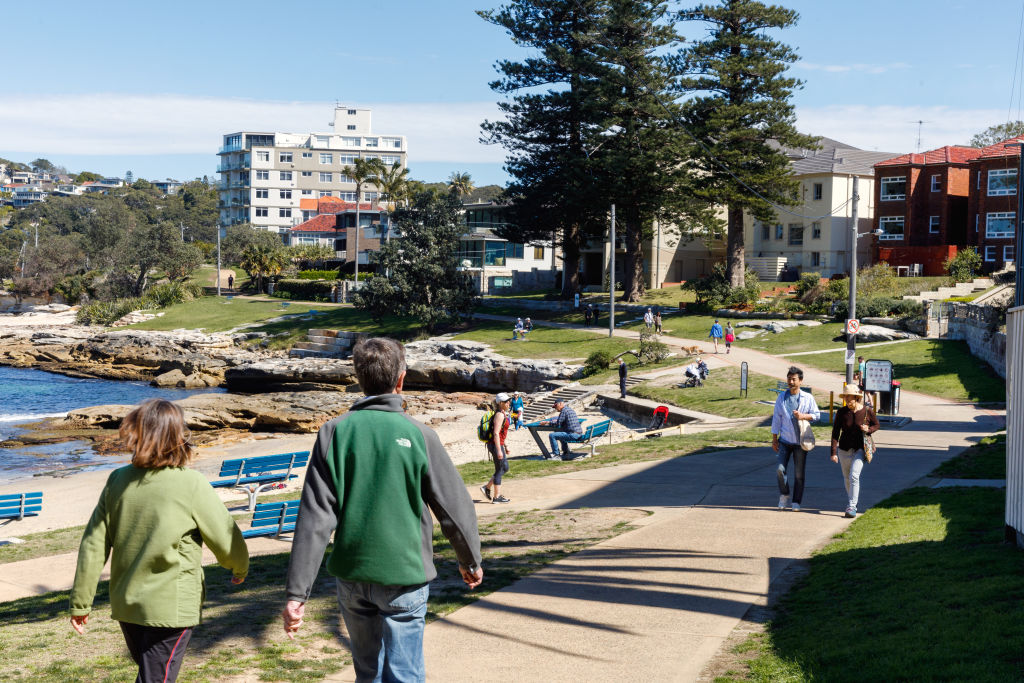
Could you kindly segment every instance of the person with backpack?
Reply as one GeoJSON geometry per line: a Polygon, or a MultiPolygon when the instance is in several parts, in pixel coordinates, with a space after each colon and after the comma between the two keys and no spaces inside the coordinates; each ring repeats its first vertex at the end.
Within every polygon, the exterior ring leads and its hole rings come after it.
{"type": "Polygon", "coordinates": [[[521,393],[518,391],[513,392],[510,406],[511,408],[511,421],[516,431],[524,425],[523,419],[524,403],[521,393]]]}
{"type": "Polygon", "coordinates": [[[486,485],[479,487],[483,494],[492,504],[510,503],[510,499],[499,493],[503,475],[509,470],[506,438],[509,426],[510,402],[512,397],[503,392],[496,395],[494,400],[495,408],[484,415],[478,428],[478,437],[482,438],[486,437],[486,445],[495,467],[493,475],[486,485]]]}

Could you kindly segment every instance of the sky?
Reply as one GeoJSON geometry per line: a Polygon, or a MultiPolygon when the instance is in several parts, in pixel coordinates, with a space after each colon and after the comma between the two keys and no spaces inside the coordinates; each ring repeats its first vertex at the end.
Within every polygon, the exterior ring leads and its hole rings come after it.
{"type": "MultiPolygon", "coordinates": [[[[481,121],[498,117],[497,95],[489,89],[498,59],[520,59],[525,53],[501,30],[480,19],[474,11],[498,7],[498,0],[236,1],[157,3],[115,0],[97,4],[55,0],[43,11],[29,2],[4,6],[6,73],[0,93],[0,157],[26,162],[42,156],[73,171],[90,170],[106,175],[185,180],[214,174],[223,134],[244,130],[291,132],[329,131],[335,104],[373,108],[373,133],[406,135],[412,178],[439,182],[454,172],[469,171],[477,185],[507,182],[501,147],[479,143],[481,121]]],[[[793,96],[800,131],[827,136],[864,149],[905,153],[921,149],[967,143],[972,135],[991,125],[1024,118],[1020,84],[1024,69],[1018,62],[1023,0],[986,0],[981,12],[978,3],[955,0],[791,0],[780,3],[801,13],[799,24],[776,34],[801,56],[790,72],[805,83],[793,96]]],[[[703,27],[683,24],[680,30],[688,40],[701,39],[703,27]]]]}

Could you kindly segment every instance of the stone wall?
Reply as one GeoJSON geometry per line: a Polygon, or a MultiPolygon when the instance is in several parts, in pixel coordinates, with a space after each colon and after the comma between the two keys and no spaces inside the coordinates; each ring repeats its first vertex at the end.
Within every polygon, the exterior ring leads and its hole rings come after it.
{"type": "Polygon", "coordinates": [[[1006,335],[998,331],[1000,323],[1000,310],[990,307],[959,303],[951,304],[946,302],[940,315],[929,315],[929,336],[937,336],[942,338],[966,341],[973,355],[989,364],[1000,377],[1006,378],[1006,335]]]}

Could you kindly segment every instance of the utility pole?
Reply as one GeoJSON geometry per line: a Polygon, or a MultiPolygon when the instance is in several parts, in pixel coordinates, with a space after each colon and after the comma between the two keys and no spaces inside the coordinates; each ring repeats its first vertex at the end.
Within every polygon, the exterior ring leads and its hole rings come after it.
{"type": "Polygon", "coordinates": [[[221,237],[222,228],[218,224],[217,229],[217,280],[216,278],[217,286],[217,296],[220,297],[221,295],[221,237]]]}
{"type": "Polygon", "coordinates": [[[609,337],[614,337],[615,299],[615,260],[616,242],[615,227],[616,217],[615,204],[611,204],[611,210],[610,233],[610,249],[609,284],[610,289],[609,328],[609,337]]]}
{"type": "MultiPolygon", "coordinates": [[[[856,319],[856,288],[857,268],[858,224],[859,179],[855,174],[852,179],[850,250],[849,294],[847,319],[856,319]]],[[[847,328],[847,345],[846,384],[853,384],[853,369],[856,362],[856,334],[851,334],[847,328]]]]}
{"type": "Polygon", "coordinates": [[[1024,215],[1024,194],[1022,186],[1022,177],[1024,177],[1024,155],[1023,151],[1024,143],[1020,142],[1005,144],[1004,147],[1017,147],[1019,160],[1017,182],[1017,209],[1015,217],[1015,251],[1014,255],[1015,267],[1015,289],[1014,306],[1024,306],[1024,271],[1021,267],[1021,260],[1022,240],[1024,240],[1024,230],[1022,230],[1022,215],[1024,215]]]}

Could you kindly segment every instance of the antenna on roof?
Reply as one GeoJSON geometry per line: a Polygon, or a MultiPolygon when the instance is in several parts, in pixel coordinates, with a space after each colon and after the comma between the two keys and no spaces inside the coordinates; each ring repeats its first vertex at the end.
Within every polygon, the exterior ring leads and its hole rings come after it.
{"type": "Polygon", "coordinates": [[[916,143],[916,152],[920,153],[921,149],[921,136],[922,128],[924,123],[930,123],[930,121],[916,120],[918,121],[912,121],[909,123],[915,123],[918,125],[918,129],[916,143]]]}

